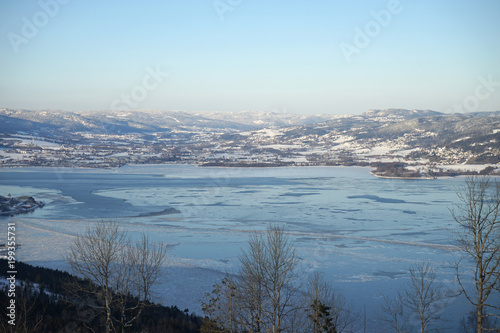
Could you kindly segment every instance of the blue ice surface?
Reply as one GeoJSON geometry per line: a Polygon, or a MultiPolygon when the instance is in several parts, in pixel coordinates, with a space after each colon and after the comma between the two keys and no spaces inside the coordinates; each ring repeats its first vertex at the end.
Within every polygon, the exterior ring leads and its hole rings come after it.
{"type": "MultiPolygon", "coordinates": [[[[408,270],[413,263],[430,262],[437,270],[440,283],[455,289],[454,272],[449,268],[458,258],[459,254],[454,246],[454,231],[456,227],[449,210],[457,200],[456,189],[464,183],[463,178],[426,180],[379,179],[370,175],[368,168],[324,167],[246,169],[242,168],[202,168],[175,165],[171,166],[128,166],[114,171],[71,171],[59,173],[44,168],[24,172],[0,171],[0,191],[39,189],[40,197],[36,200],[44,200],[44,195],[52,200],[47,206],[23,218],[43,220],[60,219],[119,219],[131,225],[138,224],[153,240],[175,244],[168,253],[200,267],[215,269],[223,273],[237,271],[238,257],[252,233],[264,231],[271,223],[282,226],[294,242],[304,276],[315,271],[323,272],[336,289],[354,302],[358,312],[366,305],[368,319],[375,321],[375,312],[384,294],[393,295],[408,279],[408,270]],[[145,216],[149,213],[162,211],[171,206],[181,213],[153,216],[145,216]]],[[[446,314],[456,322],[469,310],[465,302],[454,304],[446,314]]]]}

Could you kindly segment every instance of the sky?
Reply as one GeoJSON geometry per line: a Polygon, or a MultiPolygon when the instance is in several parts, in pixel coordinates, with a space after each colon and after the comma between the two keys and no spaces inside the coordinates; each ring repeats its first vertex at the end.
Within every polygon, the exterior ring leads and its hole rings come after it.
{"type": "Polygon", "coordinates": [[[0,108],[55,109],[73,111],[123,109],[148,109],[194,111],[241,111],[245,110],[310,114],[360,114],[370,109],[402,108],[411,109],[429,109],[442,112],[500,111],[500,0],[383,0],[302,0],[168,0],[148,1],[56,0],[22,1],[7,0],[0,3],[0,108]]]}

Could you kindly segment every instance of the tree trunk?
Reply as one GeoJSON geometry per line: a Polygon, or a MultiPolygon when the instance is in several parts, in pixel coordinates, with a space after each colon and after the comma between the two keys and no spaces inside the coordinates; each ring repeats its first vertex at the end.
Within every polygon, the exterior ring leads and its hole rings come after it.
{"type": "Polygon", "coordinates": [[[483,332],[482,323],[482,314],[483,306],[481,302],[482,298],[482,290],[479,290],[478,293],[479,293],[478,297],[477,316],[477,333],[481,333],[483,332]]]}

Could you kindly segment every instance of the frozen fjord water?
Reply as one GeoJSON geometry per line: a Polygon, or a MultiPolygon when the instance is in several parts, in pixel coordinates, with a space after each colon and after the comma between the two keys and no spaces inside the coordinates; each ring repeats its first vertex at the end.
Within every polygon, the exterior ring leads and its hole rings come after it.
{"type": "MultiPolygon", "coordinates": [[[[430,261],[438,268],[440,280],[452,286],[452,272],[445,267],[455,260],[457,255],[452,244],[453,221],[448,209],[456,200],[455,187],[463,183],[463,179],[413,180],[379,179],[370,175],[367,168],[324,167],[255,169],[223,168],[198,168],[191,166],[128,166],[117,170],[97,172],[68,172],[48,180],[37,171],[20,175],[16,178],[0,178],[3,186],[28,186],[53,189],[59,196],[73,199],[72,206],[62,201],[50,205],[50,215],[39,210],[28,216],[17,217],[39,232],[32,231],[33,237],[54,237],[54,246],[66,247],[69,241],[63,241],[64,235],[71,237],[84,229],[88,221],[98,218],[116,218],[134,234],[144,230],[153,240],[170,244],[170,267],[173,275],[167,278],[163,292],[167,303],[199,310],[198,301],[218,275],[235,270],[239,249],[244,248],[251,231],[264,229],[271,223],[281,224],[293,238],[301,260],[301,270],[305,272],[322,271],[347,298],[353,299],[358,307],[367,304],[368,308],[375,307],[383,293],[391,293],[406,279],[409,266],[416,261],[430,261]],[[136,217],[143,213],[163,211],[167,206],[180,210],[180,214],[143,217],[136,217]],[[186,289],[183,276],[189,276],[192,287],[186,289]]],[[[26,246],[24,255],[30,261],[51,263],[48,254],[26,246]]],[[[57,257],[63,250],[51,253],[57,257]]]]}

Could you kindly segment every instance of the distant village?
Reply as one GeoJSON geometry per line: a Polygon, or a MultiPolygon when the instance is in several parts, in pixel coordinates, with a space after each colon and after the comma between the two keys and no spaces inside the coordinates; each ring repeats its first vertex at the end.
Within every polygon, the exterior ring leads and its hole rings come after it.
{"type": "Polygon", "coordinates": [[[414,178],[475,173],[498,173],[498,156],[492,153],[491,160],[484,159],[473,165],[467,163],[479,157],[470,152],[461,149],[419,148],[408,149],[407,141],[416,139],[412,137],[395,140],[355,140],[351,137],[339,135],[314,139],[301,137],[284,140],[279,129],[240,133],[224,133],[216,135],[212,133],[172,133],[170,138],[155,137],[147,140],[140,134],[114,135],[98,134],[85,134],[79,142],[74,140],[65,142],[22,134],[10,136],[1,140],[0,167],[72,167],[95,168],[114,168],[129,164],[196,164],[202,166],[248,167],[297,166],[370,166],[376,169],[372,172],[378,176],[414,178]]]}
{"type": "Polygon", "coordinates": [[[8,120],[0,133],[0,167],[57,167],[116,168],[128,164],[195,164],[201,166],[247,167],[298,166],[369,166],[375,169],[372,174],[383,177],[426,178],[447,175],[478,173],[498,174],[500,169],[500,112],[469,114],[444,114],[427,110],[371,110],[361,115],[325,116],[303,116],[287,114],[244,112],[205,115],[183,112],[168,112],[108,111],[92,114],[80,114],[60,112],[0,109],[0,113],[8,120]],[[33,129],[32,123],[39,124],[33,129]]]}

